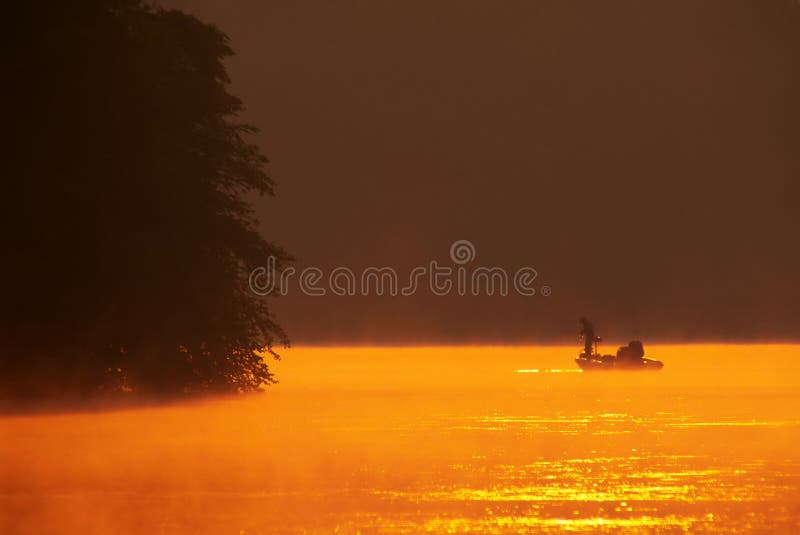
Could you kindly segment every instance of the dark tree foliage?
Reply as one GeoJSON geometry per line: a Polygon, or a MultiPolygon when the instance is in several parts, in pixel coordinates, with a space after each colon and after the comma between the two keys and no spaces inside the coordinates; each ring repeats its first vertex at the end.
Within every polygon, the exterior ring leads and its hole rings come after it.
{"type": "Polygon", "coordinates": [[[61,395],[120,390],[165,394],[205,391],[247,391],[274,380],[261,353],[274,355],[273,346],[289,344],[265,303],[248,290],[247,273],[273,255],[281,266],[290,259],[282,249],[260,237],[246,195],[273,193],[273,183],[262,170],[267,159],[246,139],[255,129],[236,120],[243,104],[227,90],[228,81],[223,60],[232,53],[224,33],[182,12],[164,10],[136,0],[83,0],[79,2],[19,3],[4,10],[5,22],[14,28],[8,54],[12,58],[3,84],[12,91],[6,126],[13,140],[6,146],[3,281],[0,388],[2,396],[61,395]]]}

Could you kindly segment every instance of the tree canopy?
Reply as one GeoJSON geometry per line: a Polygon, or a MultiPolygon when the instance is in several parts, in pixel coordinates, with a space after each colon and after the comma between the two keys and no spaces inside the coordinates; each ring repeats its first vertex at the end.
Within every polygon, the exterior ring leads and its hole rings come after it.
{"type": "Polygon", "coordinates": [[[273,181],[264,173],[265,157],[248,139],[254,128],[237,120],[244,104],[229,92],[224,59],[233,54],[225,34],[185,13],[158,8],[137,0],[93,0],[74,3],[17,3],[6,15],[15,29],[11,68],[6,77],[12,96],[9,124],[12,136],[6,178],[4,297],[2,306],[0,394],[9,396],[80,394],[119,389],[161,393],[251,390],[274,380],[263,357],[289,341],[264,301],[249,291],[246,274],[273,255],[281,266],[290,259],[285,250],[261,237],[247,198],[251,193],[273,195],[273,181]]]}

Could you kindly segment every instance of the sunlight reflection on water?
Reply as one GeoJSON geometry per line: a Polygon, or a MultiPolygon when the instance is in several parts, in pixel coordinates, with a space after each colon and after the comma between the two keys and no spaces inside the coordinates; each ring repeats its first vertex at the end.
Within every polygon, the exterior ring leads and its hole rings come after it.
{"type": "MultiPolygon", "coordinates": [[[[797,383],[800,346],[762,346],[757,352],[779,368],[771,375],[743,372],[722,375],[708,365],[720,349],[688,346],[658,374],[586,374],[564,367],[568,348],[475,348],[348,349],[346,360],[335,349],[295,350],[278,369],[284,383],[261,396],[128,411],[7,417],[0,420],[2,468],[1,523],[12,533],[296,533],[377,533],[664,532],[791,532],[800,526],[800,425],[797,383]]],[[[726,354],[750,355],[753,346],[726,346],[726,354]]]]}

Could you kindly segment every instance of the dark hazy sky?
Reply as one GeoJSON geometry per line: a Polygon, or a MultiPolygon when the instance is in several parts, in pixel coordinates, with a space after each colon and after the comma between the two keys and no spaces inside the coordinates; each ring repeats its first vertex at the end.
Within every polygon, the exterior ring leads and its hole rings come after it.
{"type": "Polygon", "coordinates": [[[175,1],[165,1],[225,30],[237,55],[229,61],[233,93],[245,100],[247,120],[263,130],[255,139],[270,159],[269,173],[278,183],[278,197],[255,202],[264,234],[297,256],[297,268],[392,266],[402,275],[434,258],[447,264],[451,242],[467,238],[478,248],[473,266],[533,267],[540,273],[536,283],[552,286],[550,297],[437,297],[426,291],[411,297],[306,297],[295,286],[272,306],[296,343],[520,342],[574,340],[579,314],[593,318],[601,334],[614,339],[800,339],[800,256],[797,233],[800,228],[800,5],[797,1],[705,2],[433,1],[175,1]]]}

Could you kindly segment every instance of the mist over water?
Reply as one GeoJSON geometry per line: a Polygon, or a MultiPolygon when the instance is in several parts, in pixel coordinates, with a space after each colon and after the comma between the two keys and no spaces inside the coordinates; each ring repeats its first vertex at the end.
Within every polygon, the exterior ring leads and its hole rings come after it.
{"type": "Polygon", "coordinates": [[[403,533],[436,532],[509,533],[530,531],[723,532],[790,532],[800,527],[800,396],[800,345],[696,345],[645,347],[649,356],[666,362],[662,372],[580,373],[573,362],[576,347],[302,348],[291,350],[275,368],[281,383],[262,395],[120,411],[4,416],[0,421],[0,518],[4,533],[308,533],[403,533]]]}

